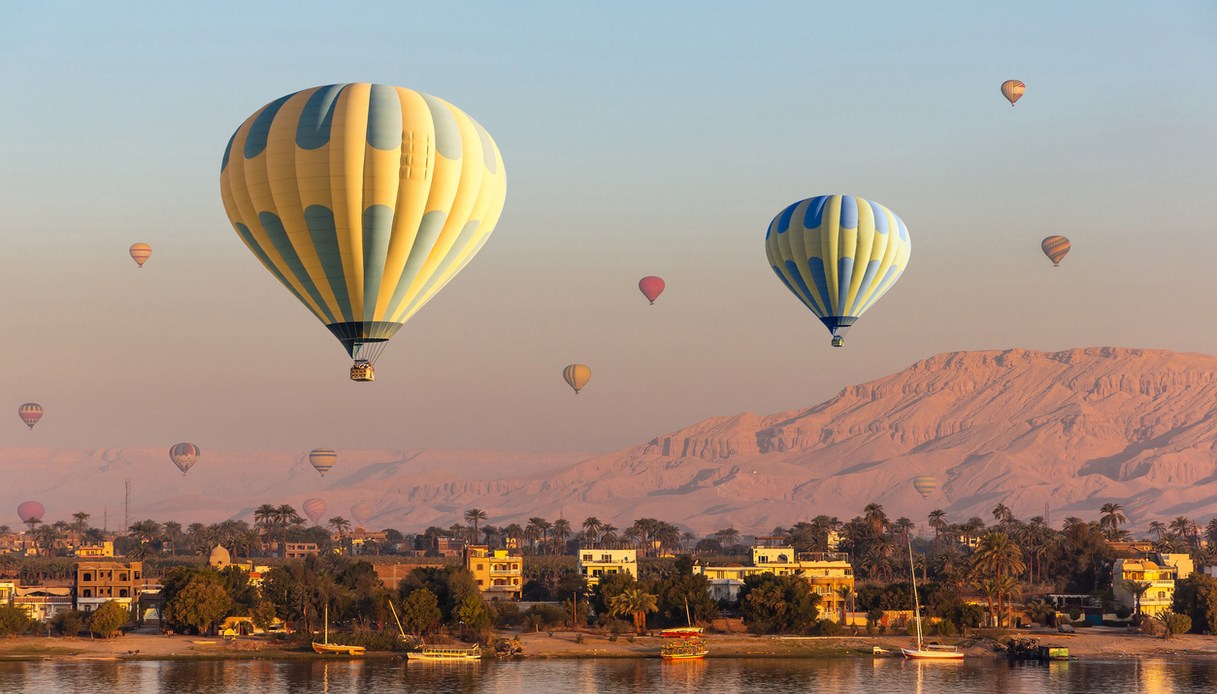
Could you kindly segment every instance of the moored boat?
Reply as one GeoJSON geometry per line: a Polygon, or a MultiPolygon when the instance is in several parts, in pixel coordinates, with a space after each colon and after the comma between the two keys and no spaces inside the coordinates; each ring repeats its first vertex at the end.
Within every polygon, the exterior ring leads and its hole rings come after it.
{"type": "Polygon", "coordinates": [[[661,658],[665,660],[701,660],[708,654],[708,645],[700,639],[695,637],[689,637],[661,644],[661,658]]]}
{"type": "Polygon", "coordinates": [[[955,646],[933,643],[927,644],[923,642],[923,634],[920,613],[919,596],[918,596],[912,550],[910,540],[909,547],[910,567],[914,601],[914,615],[916,627],[916,649],[902,648],[901,652],[905,658],[914,659],[942,661],[951,660],[963,660],[964,654],[955,646]]]}
{"type": "Polygon", "coordinates": [[[411,660],[445,662],[476,661],[480,660],[482,656],[480,646],[476,645],[470,648],[431,646],[422,646],[420,650],[407,653],[407,658],[411,660]]]}
{"type": "Polygon", "coordinates": [[[321,654],[344,655],[354,656],[359,655],[364,655],[366,650],[365,646],[338,644],[330,644],[328,640],[328,603],[325,608],[324,619],[325,623],[322,644],[314,641],[311,644],[315,653],[321,654]]]}
{"type": "Polygon", "coordinates": [[[676,638],[685,639],[699,636],[704,632],[704,627],[688,626],[686,627],[679,627],[664,629],[660,631],[661,638],[676,638]]]}

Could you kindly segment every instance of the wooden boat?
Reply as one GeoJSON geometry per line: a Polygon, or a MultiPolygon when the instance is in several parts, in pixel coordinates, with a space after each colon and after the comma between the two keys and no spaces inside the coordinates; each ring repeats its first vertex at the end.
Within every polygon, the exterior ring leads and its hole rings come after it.
{"type": "Polygon", "coordinates": [[[927,645],[923,641],[923,635],[913,556],[910,539],[909,545],[910,567],[914,600],[914,614],[916,626],[916,649],[901,648],[901,652],[905,658],[913,659],[943,661],[958,661],[963,659],[964,654],[955,646],[932,643],[927,645]]]}
{"type": "Polygon", "coordinates": [[[687,623],[686,627],[676,627],[664,629],[660,631],[661,638],[677,638],[686,639],[700,636],[703,632],[705,628],[692,625],[691,615],[687,599],[685,603],[687,623]]]}
{"type": "Polygon", "coordinates": [[[478,661],[482,657],[480,646],[476,645],[470,648],[430,646],[422,646],[420,650],[407,653],[407,658],[411,660],[443,662],[478,661]]]}
{"type": "Polygon", "coordinates": [[[661,658],[665,660],[702,660],[708,653],[708,647],[705,642],[695,636],[666,642],[661,645],[661,658]]]}
{"type": "Polygon", "coordinates": [[[319,643],[314,640],[311,644],[314,652],[320,654],[349,655],[349,656],[364,655],[367,648],[363,646],[336,644],[330,644],[328,641],[328,604],[326,605],[324,619],[324,629],[323,642],[319,643]]]}

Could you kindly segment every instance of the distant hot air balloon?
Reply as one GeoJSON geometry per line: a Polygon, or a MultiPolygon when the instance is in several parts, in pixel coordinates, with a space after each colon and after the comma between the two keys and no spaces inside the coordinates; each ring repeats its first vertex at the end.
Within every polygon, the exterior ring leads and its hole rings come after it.
{"type": "Polygon", "coordinates": [[[373,363],[392,336],[461,270],[483,246],[498,221],[507,194],[502,156],[487,131],[461,110],[438,98],[403,88],[377,84],[353,83],[313,87],[280,98],[259,109],[235,131],[222,157],[220,185],[225,210],[238,235],[261,263],[334,334],[352,357],[351,380],[374,381],[373,363]]]}
{"type": "Polygon", "coordinates": [[[337,453],[332,449],[319,449],[312,450],[309,454],[309,460],[311,464],[323,477],[333,466],[337,460],[337,453]]]}
{"type": "Polygon", "coordinates": [[[351,506],[351,513],[353,518],[356,522],[357,526],[366,528],[367,521],[375,511],[375,507],[371,504],[367,502],[357,502],[351,506]]]}
{"type": "Polygon", "coordinates": [[[23,502],[17,507],[17,514],[23,523],[29,524],[41,521],[45,514],[45,507],[40,503],[32,500],[23,502]]]}
{"type": "Polygon", "coordinates": [[[1059,267],[1059,264],[1071,249],[1071,242],[1066,237],[1058,235],[1052,235],[1044,239],[1041,243],[1041,247],[1044,253],[1053,263],[1053,267],[1059,267]]]}
{"type": "Polygon", "coordinates": [[[185,475],[188,471],[197,461],[201,454],[201,450],[193,444],[189,443],[178,443],[171,447],[169,453],[171,460],[180,471],[185,475]]]}
{"type": "Polygon", "coordinates": [[[152,253],[152,247],[145,243],[134,243],[129,249],[130,255],[134,260],[141,269],[152,253]]]}
{"type": "Polygon", "coordinates": [[[576,394],[587,384],[591,377],[591,372],[588,366],[581,364],[572,364],[565,367],[563,371],[563,377],[569,386],[573,388],[576,394]]]}
{"type": "Polygon", "coordinates": [[[649,301],[652,306],[655,301],[664,290],[666,285],[663,279],[657,276],[648,276],[643,278],[639,282],[639,289],[649,301]]]}
{"type": "Polygon", "coordinates": [[[39,422],[43,415],[43,408],[38,403],[25,403],[19,406],[18,411],[19,418],[31,429],[39,422]]]}
{"type": "Polygon", "coordinates": [[[1012,107],[1021,97],[1025,93],[1026,86],[1022,81],[1016,80],[1007,80],[1001,84],[1001,91],[1004,97],[1008,99],[1012,107]]]}
{"type": "Polygon", "coordinates": [[[773,270],[784,285],[820,319],[833,336],[833,347],[843,346],[845,334],[861,315],[891,288],[907,266],[911,251],[911,240],[907,229],[898,216],[880,204],[850,195],[824,195],[794,203],[777,215],[771,223],[765,237],[767,257],[773,270]]]}
{"type": "Polygon", "coordinates": [[[928,497],[936,491],[939,485],[937,478],[927,475],[915,477],[912,484],[916,490],[924,499],[928,499],[928,497]]]}
{"type": "Polygon", "coordinates": [[[315,525],[324,516],[328,507],[327,503],[322,498],[310,498],[304,500],[302,506],[305,513],[315,525]]]}

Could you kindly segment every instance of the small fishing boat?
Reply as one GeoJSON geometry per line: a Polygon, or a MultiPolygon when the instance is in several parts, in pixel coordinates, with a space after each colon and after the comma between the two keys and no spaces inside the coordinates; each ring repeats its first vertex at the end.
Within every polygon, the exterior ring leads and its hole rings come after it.
{"type": "Polygon", "coordinates": [[[933,643],[927,644],[923,642],[923,635],[913,556],[910,539],[909,546],[910,567],[914,600],[914,615],[916,626],[916,648],[912,649],[906,648],[901,649],[903,656],[910,659],[959,661],[963,659],[964,653],[955,646],[933,643]]]}
{"type": "Polygon", "coordinates": [[[699,636],[704,632],[704,627],[687,626],[689,627],[677,627],[664,629],[660,631],[661,638],[674,638],[685,639],[699,636]]]}
{"type": "Polygon", "coordinates": [[[351,656],[364,655],[366,650],[365,646],[337,644],[330,644],[328,641],[328,603],[325,608],[324,623],[323,642],[319,643],[314,640],[311,644],[314,652],[320,654],[347,655],[351,656]]]}
{"type": "Polygon", "coordinates": [[[672,640],[661,645],[661,659],[666,660],[702,660],[708,653],[708,645],[698,637],[691,637],[672,640]]]}
{"type": "Polygon", "coordinates": [[[477,661],[482,657],[480,646],[476,645],[470,648],[430,646],[423,645],[420,650],[407,653],[408,660],[444,662],[477,661]]]}

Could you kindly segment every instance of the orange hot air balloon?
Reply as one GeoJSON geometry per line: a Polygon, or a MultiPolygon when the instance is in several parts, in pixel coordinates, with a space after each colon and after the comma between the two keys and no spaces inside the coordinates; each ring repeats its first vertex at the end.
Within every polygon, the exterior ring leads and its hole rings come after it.
{"type": "Polygon", "coordinates": [[[654,302],[664,290],[666,285],[663,279],[657,276],[648,276],[643,278],[639,282],[639,289],[653,306],[654,302]]]}
{"type": "Polygon", "coordinates": [[[915,477],[912,484],[916,490],[924,499],[928,499],[931,494],[936,491],[939,485],[937,478],[927,475],[915,477]]]}
{"type": "Polygon", "coordinates": [[[309,460],[311,465],[324,477],[327,471],[329,471],[337,461],[337,453],[332,449],[322,449],[313,449],[309,454],[309,460]]]}
{"type": "Polygon", "coordinates": [[[1021,98],[1025,91],[1026,86],[1022,81],[1016,80],[1007,80],[1001,84],[1001,91],[1004,97],[1008,99],[1012,107],[1021,98]]]}
{"type": "Polygon", "coordinates": [[[324,515],[328,507],[327,503],[322,498],[310,498],[304,500],[302,506],[305,513],[312,521],[315,525],[324,515]]]}
{"type": "Polygon", "coordinates": [[[39,422],[43,415],[43,409],[38,403],[25,403],[19,406],[18,411],[19,418],[31,429],[39,422]]]}
{"type": "Polygon", "coordinates": [[[1068,238],[1058,235],[1052,235],[1044,239],[1041,243],[1041,247],[1044,253],[1053,263],[1053,267],[1059,267],[1059,264],[1069,252],[1071,248],[1071,243],[1068,238]]]}
{"type": "Polygon", "coordinates": [[[142,243],[136,243],[130,246],[129,251],[130,255],[141,269],[144,264],[150,257],[152,253],[152,249],[150,245],[142,243]]]}
{"type": "Polygon", "coordinates": [[[563,378],[576,394],[587,384],[591,376],[591,372],[588,366],[581,364],[572,364],[565,367],[563,371],[563,378]]]}

